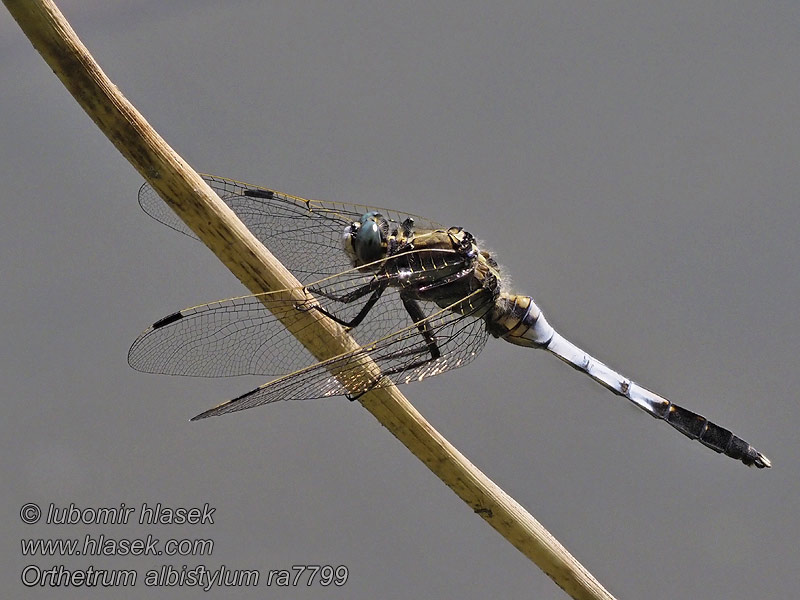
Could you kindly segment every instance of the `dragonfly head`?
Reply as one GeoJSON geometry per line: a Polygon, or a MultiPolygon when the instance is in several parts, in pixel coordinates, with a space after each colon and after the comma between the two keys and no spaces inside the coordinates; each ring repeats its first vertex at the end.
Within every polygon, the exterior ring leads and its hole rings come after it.
{"type": "Polygon", "coordinates": [[[386,254],[386,245],[389,227],[387,220],[379,212],[367,212],[362,215],[359,221],[352,223],[344,229],[343,246],[354,265],[359,266],[379,260],[386,254]]]}

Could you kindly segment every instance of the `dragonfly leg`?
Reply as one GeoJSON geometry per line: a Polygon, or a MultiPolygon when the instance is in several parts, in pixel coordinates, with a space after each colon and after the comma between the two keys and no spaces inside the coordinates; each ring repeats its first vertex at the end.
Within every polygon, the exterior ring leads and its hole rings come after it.
{"type": "Polygon", "coordinates": [[[352,402],[356,400],[375,387],[383,376],[382,374],[376,378],[363,390],[359,392],[353,393],[349,393],[345,394],[345,397],[352,402]]]}
{"type": "MultiPolygon", "coordinates": [[[[370,311],[386,289],[388,282],[378,282],[377,287],[371,283],[341,298],[345,298],[366,289],[367,290],[357,296],[341,301],[346,302],[351,302],[357,298],[362,297],[371,291],[373,295],[367,301],[356,316],[349,321],[343,320],[324,308],[318,305],[311,305],[307,307],[296,307],[300,310],[316,310],[337,323],[345,327],[350,328],[358,326],[370,311]]],[[[321,293],[316,289],[308,288],[313,292],[324,296],[330,298],[327,294],[321,293]]]]}
{"type": "Polygon", "coordinates": [[[436,338],[428,321],[427,320],[424,312],[419,305],[417,301],[411,298],[401,296],[402,301],[404,306],[414,322],[425,341],[425,348],[418,347],[408,349],[391,357],[395,359],[406,356],[415,356],[427,351],[429,357],[411,362],[411,363],[391,368],[383,371],[383,375],[388,375],[397,374],[415,369],[440,358],[441,352],[437,344],[436,338]]]}
{"type": "Polygon", "coordinates": [[[337,295],[331,292],[327,292],[323,289],[311,286],[307,288],[312,293],[340,303],[348,304],[370,293],[381,287],[386,287],[387,282],[379,278],[375,278],[365,285],[342,295],[337,295]]]}
{"type": "MultiPolygon", "coordinates": [[[[401,296],[403,304],[425,341],[425,349],[418,346],[392,355],[392,360],[408,356],[415,356],[427,351],[429,357],[411,362],[411,363],[384,370],[381,377],[409,371],[438,359],[441,355],[435,336],[424,312],[417,301],[412,298],[401,296]]],[[[363,391],[353,394],[346,394],[347,398],[353,402],[376,385],[380,379],[376,379],[374,383],[363,391]]]]}
{"type": "Polygon", "coordinates": [[[441,354],[437,344],[435,336],[428,321],[424,312],[417,301],[411,298],[401,296],[402,301],[405,308],[411,317],[425,341],[431,356],[430,361],[439,358],[441,354]]]}

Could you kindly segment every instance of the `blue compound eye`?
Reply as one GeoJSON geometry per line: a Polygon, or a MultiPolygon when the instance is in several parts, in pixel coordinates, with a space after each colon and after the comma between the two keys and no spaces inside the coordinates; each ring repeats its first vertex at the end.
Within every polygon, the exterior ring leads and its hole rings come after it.
{"type": "Polygon", "coordinates": [[[363,264],[369,263],[383,258],[384,254],[385,231],[389,226],[379,213],[375,212],[368,212],[361,217],[358,229],[353,233],[352,244],[353,250],[359,260],[363,264]]]}

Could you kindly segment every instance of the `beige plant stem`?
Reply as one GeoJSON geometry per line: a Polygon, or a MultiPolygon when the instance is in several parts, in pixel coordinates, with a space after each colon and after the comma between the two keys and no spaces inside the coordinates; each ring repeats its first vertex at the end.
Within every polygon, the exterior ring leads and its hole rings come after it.
{"type": "MultiPolygon", "coordinates": [[[[123,155],[159,193],[196,234],[253,293],[295,287],[298,282],[253,236],[226,205],[222,203],[198,175],[153,129],[104,74],[53,2],[46,0],[2,0],[38,52],[86,112],[123,155]]],[[[431,426],[395,387],[373,390],[360,398],[361,403],[395,436],[421,460],[473,510],[537,565],[574,599],[611,599],[611,595],[533,517],[474,466],[431,426]]],[[[355,343],[337,325],[311,311],[312,325],[299,328],[287,322],[288,327],[319,360],[353,349],[355,343]]],[[[378,368],[365,360],[364,369],[378,368]]]]}

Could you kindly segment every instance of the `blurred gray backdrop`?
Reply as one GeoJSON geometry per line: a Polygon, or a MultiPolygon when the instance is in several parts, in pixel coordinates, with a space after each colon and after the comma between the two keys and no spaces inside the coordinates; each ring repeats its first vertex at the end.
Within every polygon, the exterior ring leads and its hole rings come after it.
{"type": "MultiPolygon", "coordinates": [[[[735,431],[774,459],[772,471],[756,471],[714,453],[650,418],[550,356],[494,341],[470,367],[403,389],[410,399],[457,447],[538,518],[619,598],[788,598],[798,590],[799,481],[797,430],[800,179],[800,6],[794,2],[416,2],[352,1],[254,2],[60,0],[59,5],[106,72],[160,132],[195,168],[309,197],[389,206],[469,229],[498,255],[519,292],[532,294],[563,333],[630,377],[735,431]]],[[[25,565],[147,570],[165,565],[270,571],[298,564],[347,565],[346,586],[214,590],[228,598],[564,598],[552,582],[478,517],[357,404],[343,399],[279,404],[194,424],[188,418],[265,380],[261,379],[194,380],[136,373],[125,363],[129,343],[154,320],[182,307],[243,293],[243,288],[205,248],[145,217],[135,199],[141,180],[74,102],[4,10],[0,10],[0,102],[2,418],[2,586],[13,598],[195,598],[197,588],[28,589],[19,582],[25,565]],[[91,506],[216,506],[214,525],[25,525],[18,514],[26,503],[91,506]],[[109,537],[208,538],[216,542],[211,557],[22,557],[22,538],[83,538],[87,533],[109,537]]]]}

